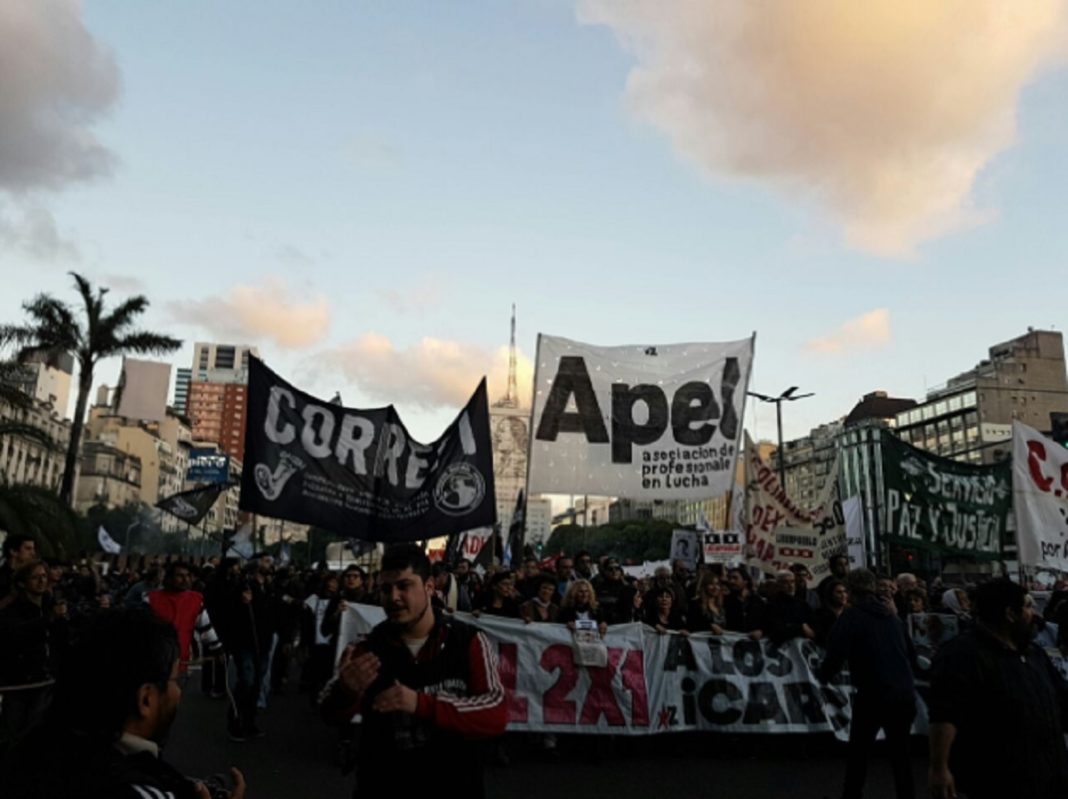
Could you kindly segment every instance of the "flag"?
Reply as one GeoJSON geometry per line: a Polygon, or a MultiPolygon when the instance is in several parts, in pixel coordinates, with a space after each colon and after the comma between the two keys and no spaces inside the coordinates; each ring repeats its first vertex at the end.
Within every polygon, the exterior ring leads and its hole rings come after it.
{"type": "Polygon", "coordinates": [[[100,526],[98,530],[98,541],[104,552],[111,554],[118,554],[121,550],[121,545],[116,542],[109,534],[103,526],[100,526]]]}
{"type": "Polygon", "coordinates": [[[349,537],[346,541],[345,547],[352,552],[353,556],[357,558],[364,554],[373,550],[375,546],[374,542],[365,541],[354,537],[349,537]]]}
{"type": "Polygon", "coordinates": [[[1012,478],[1020,564],[1027,566],[1063,571],[1068,570],[1068,449],[1027,425],[1013,421],[1013,437],[1012,478]]]}
{"type": "Polygon", "coordinates": [[[229,487],[224,484],[212,484],[173,494],[168,497],[160,499],[156,504],[157,507],[181,519],[191,525],[197,525],[203,519],[222,493],[229,487]]]}
{"type": "Polygon", "coordinates": [[[253,529],[252,520],[251,516],[236,529],[225,546],[224,557],[238,557],[244,560],[251,558],[254,552],[254,544],[252,538],[253,529]]]}
{"type": "Polygon", "coordinates": [[[278,560],[279,566],[286,566],[290,564],[292,559],[290,543],[287,541],[283,541],[280,547],[279,562],[278,560]]]}
{"type": "Polygon", "coordinates": [[[516,560],[522,558],[525,535],[525,518],[526,506],[524,490],[520,489],[512,518],[510,522],[508,539],[504,559],[508,566],[514,568],[516,560]]]}

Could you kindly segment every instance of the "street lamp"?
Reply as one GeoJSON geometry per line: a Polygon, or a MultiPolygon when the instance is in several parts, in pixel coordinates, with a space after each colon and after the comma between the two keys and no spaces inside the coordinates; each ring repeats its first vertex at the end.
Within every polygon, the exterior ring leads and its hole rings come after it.
{"type": "Polygon", "coordinates": [[[794,401],[813,396],[815,393],[795,394],[798,386],[792,386],[785,390],[777,398],[751,391],[746,394],[764,402],[775,404],[776,408],[778,443],[778,462],[780,484],[784,491],[786,486],[783,444],[782,416],[781,409],[783,401],[794,401]]]}

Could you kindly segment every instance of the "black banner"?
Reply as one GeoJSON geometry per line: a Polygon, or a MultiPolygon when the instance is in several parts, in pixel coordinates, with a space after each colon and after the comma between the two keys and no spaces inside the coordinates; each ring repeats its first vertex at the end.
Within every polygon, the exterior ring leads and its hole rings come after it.
{"type": "Polygon", "coordinates": [[[157,507],[181,519],[191,525],[196,525],[203,519],[222,493],[230,487],[228,484],[214,483],[205,486],[181,492],[159,500],[156,504],[157,507]]]}
{"type": "Polygon", "coordinates": [[[257,359],[250,356],[247,424],[240,504],[241,509],[281,519],[316,525],[347,537],[386,542],[415,541],[495,524],[496,514],[486,386],[484,378],[467,405],[439,439],[428,446],[412,440],[393,407],[365,410],[345,408],[313,397],[287,383],[257,359]]]}

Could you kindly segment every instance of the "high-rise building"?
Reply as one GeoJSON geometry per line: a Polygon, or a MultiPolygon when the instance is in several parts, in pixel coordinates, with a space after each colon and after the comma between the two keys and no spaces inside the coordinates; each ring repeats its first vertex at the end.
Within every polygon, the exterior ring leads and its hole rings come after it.
{"type": "Polygon", "coordinates": [[[195,440],[217,443],[223,451],[240,461],[244,461],[244,432],[247,410],[248,359],[250,355],[258,355],[257,350],[252,346],[207,343],[197,342],[194,347],[192,374],[188,389],[185,414],[192,422],[192,433],[195,440]]]}
{"type": "Polygon", "coordinates": [[[23,363],[24,378],[19,385],[22,390],[37,400],[50,406],[59,417],[66,417],[68,408],[74,363],[73,355],[65,352],[54,355],[42,352],[36,352],[29,355],[23,363]]]}
{"type": "Polygon", "coordinates": [[[192,369],[188,368],[177,368],[176,373],[175,387],[172,406],[179,414],[186,415],[186,411],[189,388],[192,378],[192,369]]]}

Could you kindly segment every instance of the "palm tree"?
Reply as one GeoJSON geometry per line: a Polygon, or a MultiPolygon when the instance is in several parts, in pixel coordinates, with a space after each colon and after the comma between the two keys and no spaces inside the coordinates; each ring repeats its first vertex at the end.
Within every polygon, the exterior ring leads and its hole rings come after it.
{"type": "Polygon", "coordinates": [[[82,307],[76,310],[47,294],[41,294],[22,305],[29,318],[27,324],[0,328],[0,338],[6,337],[20,345],[20,357],[33,352],[71,353],[79,366],[77,399],[59,494],[60,499],[67,507],[71,504],[87,404],[92,387],[95,366],[101,359],[128,354],[165,354],[180,348],[181,340],[160,334],[133,329],[134,319],[147,309],[149,302],[143,295],[137,295],[109,309],[105,308],[106,288],[94,288],[85,277],[72,272],[71,276],[81,297],[82,307]]]}

